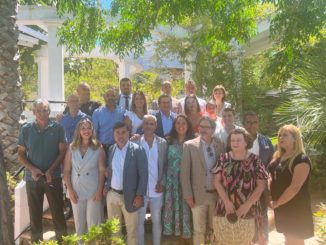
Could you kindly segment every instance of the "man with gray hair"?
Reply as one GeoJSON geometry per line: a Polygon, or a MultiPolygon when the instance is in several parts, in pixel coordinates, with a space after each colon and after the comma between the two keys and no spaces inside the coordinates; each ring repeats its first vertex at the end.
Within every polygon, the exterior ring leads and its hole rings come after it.
{"type": "Polygon", "coordinates": [[[151,214],[152,228],[153,240],[152,245],[161,245],[161,235],[162,231],[161,218],[161,214],[163,203],[163,194],[167,163],[167,144],[166,140],[154,134],[157,126],[157,120],[155,116],[151,115],[145,115],[143,119],[143,129],[144,133],[138,142],[145,150],[148,162],[148,179],[147,192],[144,198],[144,206],[140,208],[138,212],[139,216],[138,229],[138,245],[144,245],[144,225],[147,206],[149,205],[151,214]]]}
{"type": "Polygon", "coordinates": [[[183,197],[191,209],[192,211],[194,235],[193,236],[193,244],[204,244],[212,242],[210,239],[213,233],[212,220],[214,210],[217,198],[217,193],[214,187],[213,178],[211,171],[215,164],[219,155],[225,151],[225,145],[218,139],[212,137],[216,127],[215,121],[204,115],[199,122],[199,137],[185,142],[183,148],[183,152],[181,164],[181,182],[183,197]],[[205,227],[207,223],[209,227],[205,227]]]}
{"type": "Polygon", "coordinates": [[[33,113],[36,117],[35,121],[25,124],[21,129],[18,142],[18,157],[19,161],[25,168],[25,174],[24,178],[26,182],[27,197],[31,226],[31,241],[37,243],[43,239],[42,219],[44,194],[46,194],[52,215],[56,235],[56,239],[60,242],[62,241],[62,236],[67,235],[66,223],[64,218],[63,207],[63,195],[60,165],[64,157],[66,149],[66,141],[63,129],[61,125],[49,119],[50,112],[49,103],[45,100],[37,99],[33,105],[33,113]]]}

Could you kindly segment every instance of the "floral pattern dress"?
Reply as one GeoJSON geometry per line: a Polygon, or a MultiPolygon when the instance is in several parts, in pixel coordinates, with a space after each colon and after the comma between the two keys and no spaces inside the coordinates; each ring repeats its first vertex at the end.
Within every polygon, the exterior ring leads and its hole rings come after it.
{"type": "Polygon", "coordinates": [[[182,151],[182,145],[178,144],[173,144],[168,146],[168,166],[166,180],[166,188],[164,197],[163,220],[163,235],[172,235],[181,236],[186,239],[191,238],[191,232],[192,234],[191,225],[192,225],[191,218],[191,211],[189,207],[183,199],[182,194],[180,178],[182,151]]]}
{"type": "MultiPolygon", "coordinates": [[[[232,159],[229,153],[225,153],[220,155],[216,165],[211,172],[222,175],[222,183],[228,196],[233,203],[236,209],[240,207],[249,197],[252,194],[256,187],[256,183],[257,179],[266,180],[268,176],[264,166],[258,156],[252,153],[251,152],[245,160],[238,160],[232,159]]],[[[255,239],[262,239],[262,236],[264,236],[264,230],[261,210],[259,205],[253,205],[248,212],[244,218],[247,219],[254,218],[256,222],[256,229],[258,229],[258,234],[259,238],[255,239]]],[[[223,200],[219,197],[216,207],[214,215],[222,217],[225,216],[226,212],[223,200]]]]}

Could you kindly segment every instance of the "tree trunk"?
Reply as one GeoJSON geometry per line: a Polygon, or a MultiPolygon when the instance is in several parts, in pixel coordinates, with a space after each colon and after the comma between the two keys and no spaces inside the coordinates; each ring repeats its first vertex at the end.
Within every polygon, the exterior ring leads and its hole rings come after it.
{"type": "Polygon", "coordinates": [[[10,198],[8,190],[6,175],[6,172],[4,166],[4,162],[3,151],[1,141],[0,143],[0,244],[5,244],[7,245],[14,244],[13,222],[12,219],[10,204],[10,198]]]}
{"type": "Polygon", "coordinates": [[[13,166],[17,165],[17,139],[19,128],[19,118],[22,111],[21,104],[22,95],[20,87],[20,78],[18,68],[18,48],[17,44],[19,32],[16,24],[17,8],[17,0],[0,0],[0,135],[2,139],[2,143],[4,155],[4,159],[7,168],[13,169],[13,166]]]}

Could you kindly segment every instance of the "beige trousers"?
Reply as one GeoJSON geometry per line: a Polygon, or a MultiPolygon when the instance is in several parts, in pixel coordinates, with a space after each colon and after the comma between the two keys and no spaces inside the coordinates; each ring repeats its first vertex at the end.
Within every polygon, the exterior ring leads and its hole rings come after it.
{"type": "Polygon", "coordinates": [[[118,218],[120,222],[120,226],[119,233],[116,235],[121,235],[121,231],[122,215],[124,217],[127,233],[127,245],[137,245],[138,241],[137,233],[138,217],[138,212],[128,212],[125,208],[123,195],[121,195],[117,193],[110,190],[107,195],[107,207],[108,219],[117,218],[118,218]]]}
{"type": "Polygon", "coordinates": [[[216,201],[210,200],[206,200],[204,204],[200,205],[194,205],[196,206],[190,210],[192,210],[193,226],[193,245],[198,245],[205,244],[205,242],[211,242],[213,245],[213,221],[212,223],[213,212],[215,207],[216,201]]]}

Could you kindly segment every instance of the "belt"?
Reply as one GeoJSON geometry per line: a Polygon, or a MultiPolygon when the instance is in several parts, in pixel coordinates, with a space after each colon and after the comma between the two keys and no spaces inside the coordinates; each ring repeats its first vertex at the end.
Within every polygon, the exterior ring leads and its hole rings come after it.
{"type": "Polygon", "coordinates": [[[207,193],[214,193],[218,192],[214,189],[210,190],[206,190],[207,193]]]}
{"type": "Polygon", "coordinates": [[[110,190],[112,190],[112,191],[117,193],[121,195],[123,195],[123,190],[118,190],[111,187],[110,190]]]}

